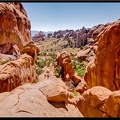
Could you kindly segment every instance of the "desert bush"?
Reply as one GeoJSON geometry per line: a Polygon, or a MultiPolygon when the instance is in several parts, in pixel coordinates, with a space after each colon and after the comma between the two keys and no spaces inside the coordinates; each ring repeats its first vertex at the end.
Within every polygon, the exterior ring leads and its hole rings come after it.
{"type": "Polygon", "coordinates": [[[85,67],[82,67],[76,70],[76,71],[79,76],[83,77],[85,73],[85,67]]]}
{"type": "Polygon", "coordinates": [[[45,66],[45,61],[38,61],[37,64],[39,68],[44,68],[45,66]]]}
{"type": "Polygon", "coordinates": [[[62,70],[61,66],[56,66],[54,70],[54,74],[59,77],[61,76],[61,70],[62,70]]]}
{"type": "Polygon", "coordinates": [[[84,62],[85,61],[79,62],[76,60],[72,60],[72,65],[75,72],[77,72],[78,75],[82,77],[83,77],[85,73],[85,69],[84,62]]]}
{"type": "Polygon", "coordinates": [[[76,92],[77,91],[72,90],[71,92],[72,92],[74,96],[78,96],[81,95],[76,92]]]}
{"type": "Polygon", "coordinates": [[[40,56],[44,56],[44,53],[42,52],[38,55],[40,56]]]}
{"type": "Polygon", "coordinates": [[[41,68],[37,68],[36,71],[37,75],[40,75],[42,73],[42,69],[41,68]]]}
{"type": "Polygon", "coordinates": [[[2,65],[12,60],[8,59],[8,60],[2,61],[1,64],[2,65]]]}
{"type": "Polygon", "coordinates": [[[54,60],[56,56],[56,54],[52,53],[49,53],[49,57],[50,55],[54,60]]]}

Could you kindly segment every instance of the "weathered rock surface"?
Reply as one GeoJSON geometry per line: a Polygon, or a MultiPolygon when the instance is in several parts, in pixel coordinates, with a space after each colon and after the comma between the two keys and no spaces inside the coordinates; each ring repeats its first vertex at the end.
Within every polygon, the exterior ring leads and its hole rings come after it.
{"type": "Polygon", "coordinates": [[[113,91],[114,90],[119,90],[120,88],[120,33],[120,19],[115,22],[111,24],[108,24],[104,30],[98,35],[97,40],[99,42],[98,44],[97,55],[95,59],[88,65],[86,74],[85,75],[85,80],[87,83],[89,88],[93,87],[94,86],[103,86],[113,91]]]}
{"type": "Polygon", "coordinates": [[[74,95],[70,92],[69,93],[68,88],[62,80],[58,78],[54,77],[52,77],[54,79],[51,79],[51,77],[50,78],[46,80],[41,82],[42,87],[41,85],[39,88],[39,89],[46,97],[48,101],[62,103],[60,102],[64,102],[65,103],[65,107],[68,103],[71,104],[77,105],[76,104],[76,103],[74,95]]]}
{"type": "Polygon", "coordinates": [[[82,94],[86,89],[87,91],[87,83],[83,80],[85,79],[81,79],[81,83],[80,81],[79,83],[75,88],[74,90],[82,94]]]}
{"type": "Polygon", "coordinates": [[[17,45],[21,52],[22,52],[23,47],[25,46],[27,42],[32,41],[30,32],[31,24],[30,26],[30,21],[28,19],[26,12],[21,3],[17,2],[16,3],[12,2],[11,3],[7,2],[3,2],[5,3],[0,3],[0,17],[3,19],[0,19],[1,26],[0,27],[0,36],[1,40],[0,41],[0,45],[2,45],[10,43],[15,43],[17,45]]]}
{"type": "Polygon", "coordinates": [[[0,64],[4,64],[4,62],[7,62],[12,60],[16,60],[17,58],[13,55],[1,54],[0,55],[0,64]]]}
{"type": "Polygon", "coordinates": [[[120,101],[120,91],[115,91],[113,92],[106,88],[101,86],[96,86],[89,89],[83,93],[81,99],[79,99],[79,101],[77,105],[79,109],[84,116],[85,117],[120,117],[119,111],[120,103],[119,105],[120,101]]]}
{"type": "Polygon", "coordinates": [[[24,55],[21,55],[19,59],[12,61],[9,62],[0,66],[0,92],[4,92],[13,90],[15,87],[16,89],[16,87],[28,82],[33,83],[36,78],[35,65],[32,65],[33,58],[30,56],[26,54],[22,54],[24,55]]]}
{"type": "MultiPolygon", "coordinates": [[[[14,43],[19,49],[21,54],[26,52],[26,46],[29,46],[30,43],[31,47],[30,49],[34,49],[32,53],[33,54],[29,54],[36,59],[35,57],[38,50],[37,46],[32,42],[30,30],[31,29],[31,25],[29,20],[27,16],[27,14],[21,3],[17,2],[16,3],[12,2],[11,3],[7,2],[3,2],[5,3],[0,3],[0,17],[3,19],[0,19],[1,26],[0,27],[0,39],[1,37],[0,44],[0,52],[6,54],[10,54],[11,48],[14,43]]],[[[27,51],[32,51],[28,49],[27,51]]]]}
{"type": "Polygon", "coordinates": [[[38,47],[35,45],[31,38],[30,30],[31,28],[30,22],[27,16],[26,12],[21,3],[17,2],[2,2],[4,3],[0,3],[0,17],[3,19],[0,19],[0,24],[1,22],[0,29],[0,52],[3,58],[1,58],[1,63],[7,63],[1,66],[0,67],[0,92],[2,92],[9,91],[22,84],[28,82],[32,82],[35,80],[36,76],[35,60],[39,51],[38,47]],[[28,54],[23,54],[25,53],[27,53],[28,54]],[[23,55],[21,56],[22,53],[23,55]]]}
{"type": "Polygon", "coordinates": [[[119,90],[112,92],[112,93],[109,97],[105,102],[105,103],[101,109],[103,111],[110,115],[112,117],[120,117],[120,90],[119,90]]]}
{"type": "MultiPolygon", "coordinates": [[[[18,87],[10,92],[5,92],[0,94],[0,116],[3,117],[44,117],[83,117],[83,115],[79,112],[78,108],[73,105],[72,103],[66,102],[68,104],[65,104],[65,101],[70,101],[67,99],[73,99],[69,96],[69,92],[63,81],[51,75],[51,73],[50,72],[50,76],[47,80],[47,78],[45,78],[41,81],[33,84],[27,83],[23,85],[18,87]]],[[[44,77],[44,73],[43,75],[42,73],[40,77],[44,77]]],[[[71,92],[71,96],[75,99],[72,93],[71,92]]]]}

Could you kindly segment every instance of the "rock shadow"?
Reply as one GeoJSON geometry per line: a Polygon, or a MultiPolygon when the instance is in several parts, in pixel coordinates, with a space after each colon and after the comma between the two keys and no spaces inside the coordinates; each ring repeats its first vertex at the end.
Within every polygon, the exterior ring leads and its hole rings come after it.
{"type": "Polygon", "coordinates": [[[60,108],[66,109],[68,112],[67,106],[66,108],[65,102],[58,102],[48,101],[50,104],[54,106],[54,107],[59,109],[60,108]]]}

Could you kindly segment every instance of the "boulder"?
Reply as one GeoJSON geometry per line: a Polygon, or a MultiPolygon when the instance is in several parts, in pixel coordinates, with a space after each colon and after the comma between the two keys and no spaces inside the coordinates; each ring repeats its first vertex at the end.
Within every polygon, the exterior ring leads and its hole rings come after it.
{"type": "Polygon", "coordinates": [[[81,79],[81,83],[80,81],[74,90],[82,94],[86,89],[87,91],[87,83],[83,80],[85,79],[81,79]]]}
{"type": "Polygon", "coordinates": [[[82,97],[78,102],[78,104],[77,105],[80,111],[84,116],[85,117],[110,117],[110,115],[105,112],[107,111],[103,111],[100,109],[104,106],[105,102],[111,94],[113,92],[108,89],[101,86],[94,86],[96,87],[91,87],[93,88],[89,89],[88,90],[83,92],[82,97]]]}
{"type": "Polygon", "coordinates": [[[0,93],[3,92],[10,91],[19,86],[23,84],[28,82],[33,83],[36,78],[36,71],[35,73],[36,66],[34,65],[32,65],[33,58],[30,56],[26,54],[24,54],[20,56],[17,60],[11,61],[7,63],[0,66],[0,93]]]}
{"type": "Polygon", "coordinates": [[[112,92],[112,93],[105,102],[105,103],[101,109],[103,111],[110,115],[112,117],[120,117],[120,111],[119,113],[120,105],[120,90],[119,90],[112,92]]]}
{"type": "Polygon", "coordinates": [[[92,88],[85,91],[83,93],[80,100],[79,98],[77,104],[77,105],[80,111],[84,116],[85,117],[120,117],[119,109],[120,107],[120,90],[114,91],[113,92],[110,90],[104,87],[100,86],[94,86],[96,87],[92,87],[92,88]]]}

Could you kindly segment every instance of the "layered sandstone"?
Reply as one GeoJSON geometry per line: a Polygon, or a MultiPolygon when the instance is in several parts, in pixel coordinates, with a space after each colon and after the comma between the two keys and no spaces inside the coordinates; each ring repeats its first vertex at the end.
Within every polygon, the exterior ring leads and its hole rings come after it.
{"type": "Polygon", "coordinates": [[[97,54],[95,59],[91,61],[88,65],[86,74],[85,75],[85,79],[88,84],[88,87],[91,88],[91,87],[99,85],[99,86],[103,86],[111,90],[119,90],[120,88],[120,33],[120,19],[117,21],[107,25],[105,29],[98,35],[97,40],[99,42],[98,45],[97,54]]]}

